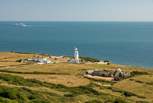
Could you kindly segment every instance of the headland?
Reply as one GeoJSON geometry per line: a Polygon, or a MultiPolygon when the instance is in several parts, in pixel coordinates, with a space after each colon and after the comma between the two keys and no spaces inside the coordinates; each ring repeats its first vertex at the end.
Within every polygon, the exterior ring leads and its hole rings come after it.
{"type": "Polygon", "coordinates": [[[0,52],[0,96],[0,101],[8,103],[13,103],[11,102],[20,103],[20,101],[27,103],[29,102],[34,103],[34,102],[41,103],[99,103],[153,103],[153,70],[145,68],[128,66],[125,65],[113,64],[109,61],[101,61],[94,58],[88,57],[80,57],[80,63],[75,63],[69,62],[74,58],[70,56],[56,56],[45,54],[24,53],[10,52],[0,52]]]}

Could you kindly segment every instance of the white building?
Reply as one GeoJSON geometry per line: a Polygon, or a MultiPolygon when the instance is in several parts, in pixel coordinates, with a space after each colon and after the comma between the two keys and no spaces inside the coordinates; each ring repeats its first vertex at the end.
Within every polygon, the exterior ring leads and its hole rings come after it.
{"type": "Polygon", "coordinates": [[[74,51],[74,57],[75,63],[80,63],[79,56],[79,52],[77,48],[75,48],[74,51]]]}
{"type": "Polygon", "coordinates": [[[48,59],[48,58],[41,58],[43,59],[39,59],[38,64],[50,64],[53,63],[49,60],[48,59]]]}
{"type": "Polygon", "coordinates": [[[74,58],[69,61],[70,63],[74,63],[79,64],[80,62],[79,56],[79,52],[77,48],[75,48],[74,51],[74,58]]]}
{"type": "Polygon", "coordinates": [[[31,62],[36,62],[38,64],[50,64],[54,63],[49,60],[47,59],[49,58],[31,58],[24,61],[31,62]]]}

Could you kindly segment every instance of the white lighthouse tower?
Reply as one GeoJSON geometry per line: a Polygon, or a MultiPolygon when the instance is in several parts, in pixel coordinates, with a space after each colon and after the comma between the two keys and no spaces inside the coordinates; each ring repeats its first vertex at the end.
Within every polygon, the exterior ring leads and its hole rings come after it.
{"type": "Polygon", "coordinates": [[[75,48],[74,51],[74,57],[75,63],[80,63],[79,58],[79,53],[78,48],[75,48]]]}

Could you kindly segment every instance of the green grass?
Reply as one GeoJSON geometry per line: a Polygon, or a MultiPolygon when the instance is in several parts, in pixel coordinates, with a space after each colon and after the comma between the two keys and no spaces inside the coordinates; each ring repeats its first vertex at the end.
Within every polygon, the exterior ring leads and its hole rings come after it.
{"type": "MultiPolygon", "coordinates": [[[[71,103],[77,103],[77,101],[81,101],[81,103],[123,103],[130,103],[128,98],[133,97],[133,96],[136,97],[143,99],[145,99],[147,99],[142,96],[134,93],[127,90],[115,90],[112,92],[119,92],[121,93],[121,97],[115,96],[108,93],[100,92],[104,90],[98,91],[98,90],[94,88],[98,86],[96,85],[91,82],[90,84],[83,86],[72,87],[68,87],[64,85],[59,84],[55,84],[32,79],[25,79],[22,77],[9,74],[7,74],[1,73],[0,78],[1,81],[4,82],[8,83],[8,86],[11,84],[21,87],[20,86],[22,87],[20,88],[13,88],[6,90],[7,89],[1,90],[0,96],[0,100],[3,101],[8,101],[5,103],[22,103],[22,101],[28,101],[24,103],[40,103],[51,103],[49,100],[52,99],[53,103],[63,103],[67,103],[68,101],[71,103]],[[34,88],[41,87],[39,88],[43,87],[50,88],[50,89],[64,93],[63,95],[59,95],[55,93],[44,92],[27,89],[29,87],[36,87],[34,88]],[[29,100],[29,97],[33,92],[35,100],[29,100]],[[83,94],[85,99],[78,98],[80,97],[78,96],[82,96],[83,94]],[[24,94],[18,94],[21,90],[23,93],[24,94]],[[44,102],[40,100],[44,100],[45,97],[46,98],[45,102],[44,102]],[[23,95],[23,97],[19,97],[18,95],[23,95]],[[39,100],[39,95],[42,98],[40,99],[39,100]],[[22,88],[25,86],[27,88],[22,88]],[[38,97],[38,101],[37,99],[38,97]]],[[[137,77],[132,79],[139,81],[144,77],[142,77],[138,75],[137,77]]],[[[144,75],[147,77],[145,77],[148,81],[150,78],[150,76],[148,75],[144,75]]],[[[138,100],[140,101],[136,100],[141,103],[146,102],[145,100],[144,101],[138,100]]],[[[145,84],[147,83],[151,83],[149,82],[145,82],[145,84]]],[[[9,87],[5,87],[8,88],[10,88],[9,87]]],[[[34,97],[30,97],[31,98],[33,98],[34,97]]],[[[101,82],[104,83],[106,82],[101,82]]],[[[105,91],[105,88],[103,88],[104,89],[105,91]]],[[[111,87],[110,90],[112,89],[111,87]]],[[[130,78],[129,79],[130,81],[130,78]]]]}
{"type": "MultiPolygon", "coordinates": [[[[153,71],[149,70],[145,70],[144,68],[128,66],[113,64],[108,65],[94,64],[70,64],[66,63],[52,64],[43,65],[33,64],[22,64],[15,62],[5,62],[1,62],[1,65],[4,65],[4,67],[0,69],[0,103],[153,103],[152,97],[153,83],[153,71]],[[81,80],[85,79],[82,75],[88,70],[92,69],[103,70],[105,69],[110,70],[114,70],[118,68],[122,68],[121,69],[126,72],[131,72],[133,77],[117,82],[113,82],[98,81],[87,79],[82,82],[81,80]],[[112,85],[108,87],[102,86],[106,84],[112,85]],[[52,82],[52,78],[57,82],[54,84],[56,82],[52,82]],[[70,81],[74,81],[74,83],[79,85],[75,85],[70,81]],[[34,78],[32,79],[23,79],[25,78],[34,78]],[[81,85],[85,82],[88,82],[83,85],[81,85]],[[47,82],[43,82],[43,80],[46,81],[47,82]],[[79,80],[75,81],[79,78],[79,80]],[[65,84],[69,83],[69,85],[65,84]],[[76,77],[76,79],[73,78],[76,77]]],[[[1,53],[2,59],[12,60],[16,60],[20,58],[27,58],[37,55],[35,54],[31,55],[26,54],[10,53],[1,53]]],[[[99,60],[95,58],[85,57],[81,57],[82,60],[87,61],[94,62],[98,62],[99,60]]]]}
{"type": "Polygon", "coordinates": [[[52,74],[57,75],[55,74],[60,75],[69,75],[69,73],[62,73],[48,72],[41,72],[37,71],[29,72],[25,72],[17,71],[5,70],[1,69],[3,70],[0,70],[0,72],[8,73],[12,73],[25,74],[52,74]]]}
{"type": "MultiPolygon", "coordinates": [[[[5,103],[50,103],[48,99],[45,99],[42,95],[42,93],[40,93],[33,91],[23,88],[13,88],[5,87],[1,86],[0,89],[0,102],[5,103]]],[[[49,95],[48,93],[47,95],[49,95]]]]}
{"type": "Polygon", "coordinates": [[[115,102],[117,97],[111,96],[112,95],[102,93],[97,91],[98,90],[93,89],[94,84],[90,84],[85,86],[72,87],[68,87],[60,84],[55,84],[43,82],[37,80],[25,79],[21,77],[7,74],[1,74],[0,76],[0,80],[8,83],[11,84],[19,86],[26,86],[26,88],[24,87],[16,88],[18,87],[7,87],[1,86],[0,89],[0,101],[8,103],[53,103],[67,103],[68,101],[71,103],[77,103],[78,99],[75,99],[82,95],[85,95],[88,99],[83,100],[82,103],[100,103],[106,101],[112,101],[109,103],[122,103],[120,102],[115,102]],[[27,89],[28,85],[30,87],[45,87],[59,91],[64,93],[64,95],[63,96],[55,94],[56,93],[43,92],[27,89]]]}
{"type": "Polygon", "coordinates": [[[6,81],[11,84],[19,85],[28,86],[38,86],[43,82],[41,82],[37,80],[34,80],[30,79],[32,80],[27,80],[21,77],[17,76],[15,76],[7,74],[0,74],[0,80],[6,81]]]}
{"type": "Polygon", "coordinates": [[[84,94],[93,95],[91,94],[95,95],[99,95],[100,93],[91,88],[90,85],[88,86],[70,87],[67,87],[63,85],[59,84],[54,84],[45,82],[37,81],[39,80],[27,79],[22,78],[24,77],[15,76],[7,74],[1,74],[0,76],[0,80],[6,81],[7,82],[11,84],[17,85],[28,86],[43,86],[54,89],[65,92],[67,92],[67,91],[71,93],[76,96],[77,95],[84,94]]]}

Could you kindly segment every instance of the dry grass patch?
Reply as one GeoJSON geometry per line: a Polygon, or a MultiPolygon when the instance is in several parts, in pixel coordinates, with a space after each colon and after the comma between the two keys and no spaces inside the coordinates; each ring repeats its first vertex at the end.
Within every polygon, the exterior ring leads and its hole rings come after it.
{"type": "Polygon", "coordinates": [[[34,56],[38,56],[40,55],[34,54],[22,54],[18,53],[6,52],[0,52],[0,61],[15,61],[20,58],[30,58],[34,56]]]}
{"type": "Polygon", "coordinates": [[[80,74],[83,70],[84,71],[91,69],[101,69],[99,70],[108,69],[117,69],[117,67],[113,67],[112,65],[108,65],[92,64],[73,64],[63,63],[59,63],[57,64],[46,64],[42,65],[38,64],[30,64],[26,65],[18,66],[11,68],[5,67],[7,68],[1,68],[1,70],[15,71],[18,72],[40,72],[55,73],[61,73],[74,74],[72,75],[76,74],[80,74]]]}
{"type": "Polygon", "coordinates": [[[142,76],[137,76],[130,79],[130,80],[141,83],[145,83],[148,84],[153,85],[153,75],[140,75],[142,76]]]}
{"type": "Polygon", "coordinates": [[[14,75],[21,76],[25,78],[26,79],[34,79],[39,80],[45,82],[57,84],[61,84],[69,87],[74,87],[87,85],[91,82],[89,80],[82,77],[70,75],[50,75],[44,74],[46,75],[36,74],[38,75],[34,74],[23,74],[25,75],[21,74],[12,74],[14,75]]]}
{"type": "Polygon", "coordinates": [[[147,75],[140,75],[142,76],[138,76],[128,79],[124,80],[115,84],[113,87],[124,91],[128,91],[137,95],[141,97],[144,97],[153,101],[153,85],[151,85],[145,82],[152,82],[153,80],[153,76],[147,75]]]}
{"type": "Polygon", "coordinates": [[[63,92],[55,90],[56,89],[53,89],[41,86],[42,87],[36,87],[22,86],[12,84],[8,84],[8,83],[4,81],[0,81],[0,86],[10,87],[9,88],[11,87],[12,89],[13,87],[20,88],[25,88],[36,91],[41,92],[55,93],[55,94],[63,96],[65,94],[63,92]]]}
{"type": "Polygon", "coordinates": [[[0,67],[10,67],[15,66],[24,65],[26,63],[13,62],[0,62],[0,67]]]}
{"type": "Polygon", "coordinates": [[[16,62],[17,59],[22,58],[30,58],[34,56],[36,56],[36,54],[21,54],[17,53],[5,52],[0,52],[0,67],[7,67],[12,66],[10,67],[15,66],[19,66],[24,64],[26,63],[22,63],[16,62]]]}

